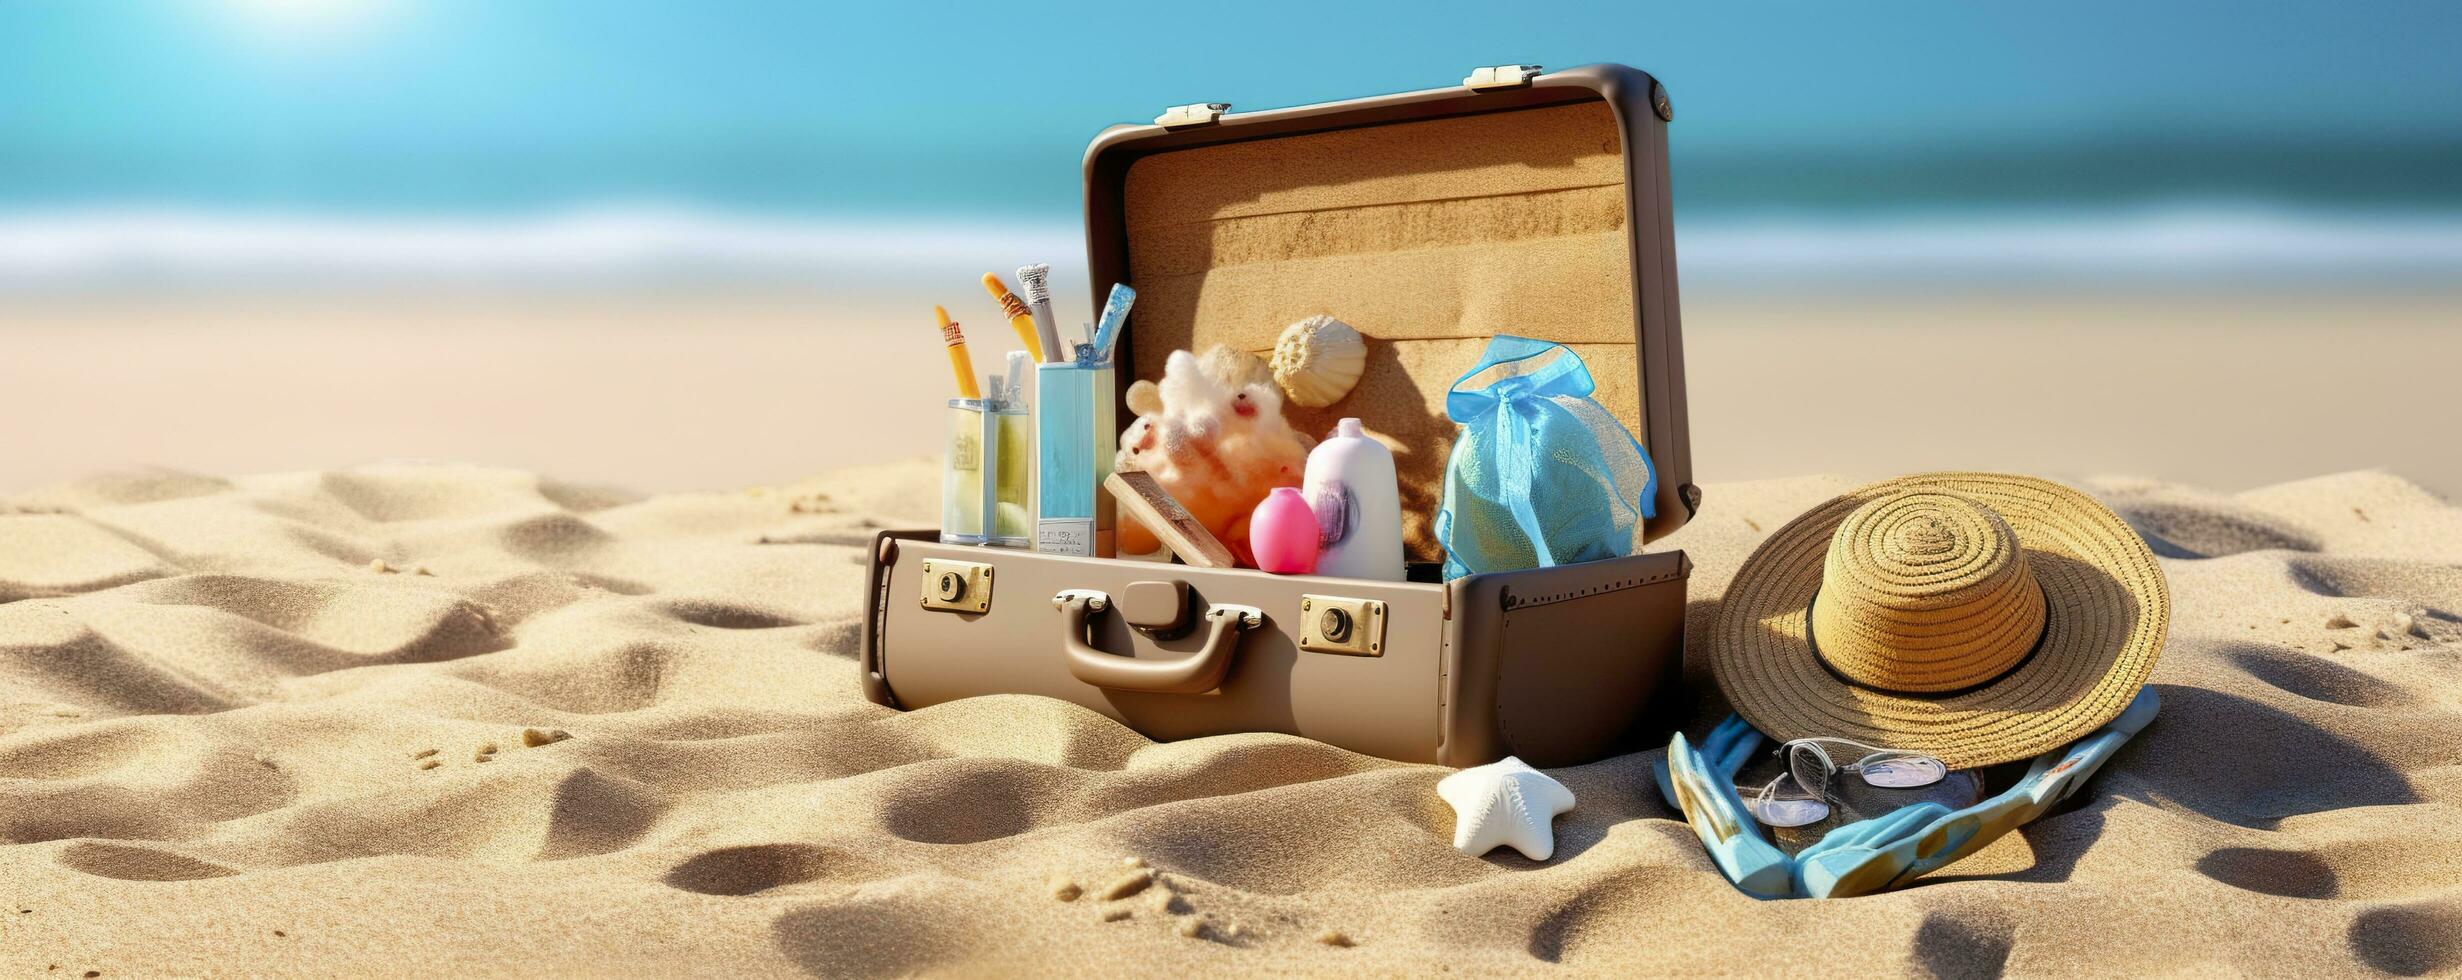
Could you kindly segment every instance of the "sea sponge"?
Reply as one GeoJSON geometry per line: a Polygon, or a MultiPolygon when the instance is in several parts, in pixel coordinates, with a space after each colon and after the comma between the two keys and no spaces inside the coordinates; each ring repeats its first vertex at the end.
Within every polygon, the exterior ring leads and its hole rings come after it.
{"type": "MultiPolygon", "coordinates": [[[[1282,415],[1282,394],[1272,382],[1258,380],[1236,353],[1217,346],[1203,357],[1179,350],[1168,356],[1162,380],[1132,384],[1125,401],[1137,418],[1122,433],[1114,470],[1147,472],[1245,565],[1254,565],[1246,534],[1247,517],[1274,487],[1299,485],[1307,454],[1315,441],[1291,427],[1282,415]]],[[[1152,532],[1125,516],[1117,527],[1117,547],[1122,554],[1148,554],[1162,547],[1152,532]]]]}
{"type": "Polygon", "coordinates": [[[1225,387],[1235,391],[1253,384],[1268,384],[1274,381],[1273,370],[1264,359],[1253,353],[1223,345],[1215,345],[1200,355],[1199,362],[1206,375],[1225,387]]]}

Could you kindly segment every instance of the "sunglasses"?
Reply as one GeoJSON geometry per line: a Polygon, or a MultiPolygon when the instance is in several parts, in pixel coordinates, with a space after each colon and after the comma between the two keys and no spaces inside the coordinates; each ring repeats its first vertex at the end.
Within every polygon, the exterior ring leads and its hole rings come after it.
{"type": "Polygon", "coordinates": [[[1867,785],[1884,789],[1910,789],[1936,784],[1946,777],[1948,769],[1940,760],[1921,753],[1890,749],[1841,738],[1812,737],[1787,741],[1776,751],[1786,759],[1786,770],[1756,790],[1736,789],[1758,822],[1776,828],[1802,827],[1828,819],[1834,809],[1834,798],[1829,791],[1834,779],[1845,773],[1860,777],[1867,785]],[[1836,760],[1856,751],[1862,754],[1843,764],[1836,760]]]}

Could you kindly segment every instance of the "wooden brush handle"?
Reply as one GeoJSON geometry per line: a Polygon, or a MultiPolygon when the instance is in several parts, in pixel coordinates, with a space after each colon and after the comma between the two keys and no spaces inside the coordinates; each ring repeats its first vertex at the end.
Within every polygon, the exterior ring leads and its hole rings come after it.
{"type": "Polygon", "coordinates": [[[1222,568],[1237,567],[1235,557],[1202,523],[1197,520],[1147,472],[1113,472],[1105,479],[1105,487],[1128,516],[1152,532],[1184,563],[1195,567],[1222,568]]]}

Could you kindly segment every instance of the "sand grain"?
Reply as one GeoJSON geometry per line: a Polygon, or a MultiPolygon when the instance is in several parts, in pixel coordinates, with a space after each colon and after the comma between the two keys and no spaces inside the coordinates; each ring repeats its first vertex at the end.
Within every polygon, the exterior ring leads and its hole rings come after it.
{"type": "MultiPolygon", "coordinates": [[[[1582,801],[1558,822],[1555,860],[1473,859],[1452,851],[1435,768],[1378,761],[1283,735],[1236,735],[1160,746],[1094,713],[1047,699],[995,695],[902,714],[861,700],[855,658],[870,530],[928,521],[937,474],[927,465],[872,467],[766,491],[634,497],[478,466],[385,465],[225,479],[162,473],[66,485],[1,503],[0,656],[0,880],[11,883],[0,973],[107,974],[535,974],[985,974],[1030,957],[1039,972],[1238,974],[1516,972],[1556,964],[1584,973],[2085,975],[2430,973],[2462,965],[2462,572],[2462,512],[2386,473],[2344,473],[2226,495],[2142,479],[2086,483],[2158,545],[2175,595],[2174,636],[2156,672],[2164,712],[2075,803],[1911,890],[1828,905],[1752,902],[1726,885],[1650,786],[1648,751],[1554,772],[1582,801]],[[520,732],[515,762],[435,777],[448,746],[482,763],[520,732]],[[376,564],[450,568],[450,577],[367,573],[376,564]]],[[[1662,546],[1688,549],[1695,629],[1764,530],[1857,481],[1817,477],[1710,485],[1702,515],[1662,546]]]]}

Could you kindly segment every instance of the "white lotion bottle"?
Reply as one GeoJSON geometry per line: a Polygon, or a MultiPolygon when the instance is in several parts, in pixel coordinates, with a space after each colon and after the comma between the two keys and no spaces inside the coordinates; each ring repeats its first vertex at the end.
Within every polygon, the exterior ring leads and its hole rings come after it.
{"type": "Polygon", "coordinates": [[[1396,465],[1389,449],[1365,433],[1359,418],[1342,418],[1333,433],[1309,452],[1303,478],[1303,492],[1323,531],[1315,575],[1398,581],[1406,579],[1396,465]]]}

